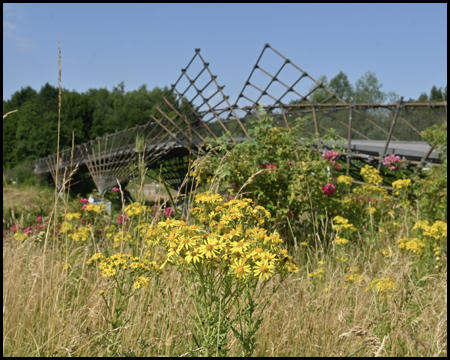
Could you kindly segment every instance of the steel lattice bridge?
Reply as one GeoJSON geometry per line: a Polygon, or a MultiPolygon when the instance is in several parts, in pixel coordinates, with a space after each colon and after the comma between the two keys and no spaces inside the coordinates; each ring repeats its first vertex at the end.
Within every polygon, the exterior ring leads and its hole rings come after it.
{"type": "MultiPolygon", "coordinates": [[[[261,109],[273,117],[275,125],[290,128],[297,117],[308,117],[305,132],[318,139],[332,126],[342,140],[341,145],[346,151],[341,154],[348,159],[347,173],[357,173],[358,167],[355,163],[365,162],[380,167],[385,156],[395,153],[417,169],[431,163],[439,163],[438,153],[421,139],[421,131],[434,124],[446,123],[446,101],[438,103],[407,103],[401,97],[397,103],[358,103],[343,100],[287,58],[270,46],[266,44],[243,86],[242,90],[233,103],[224,91],[225,86],[221,85],[200,53],[200,49],[195,49],[195,54],[166,94],[147,124],[110,134],[21,166],[32,167],[35,174],[50,174],[61,189],[72,170],[89,172],[101,194],[120,183],[124,186],[136,174],[139,155],[143,156],[147,168],[157,170],[167,183],[176,189],[180,187],[188,170],[187,156],[206,156],[206,146],[211,140],[225,135],[231,145],[243,141],[252,141],[250,134],[251,122],[260,118],[261,109]],[[321,102],[314,102],[319,97],[321,102]]],[[[317,151],[327,151],[331,145],[317,140],[317,151]]]]}

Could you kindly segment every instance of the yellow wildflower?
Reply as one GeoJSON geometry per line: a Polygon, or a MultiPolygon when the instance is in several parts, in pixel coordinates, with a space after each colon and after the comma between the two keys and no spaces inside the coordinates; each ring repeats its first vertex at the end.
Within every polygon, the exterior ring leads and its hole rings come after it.
{"type": "Polygon", "coordinates": [[[361,170],[360,173],[363,177],[365,182],[378,186],[383,180],[381,176],[379,175],[380,173],[378,170],[373,167],[369,165],[365,165],[361,170]]]}
{"type": "Polygon", "coordinates": [[[338,236],[335,237],[337,238],[333,241],[338,245],[342,245],[340,244],[344,245],[348,243],[350,241],[344,238],[341,238],[338,236]]]}
{"type": "Polygon", "coordinates": [[[81,218],[81,214],[79,213],[67,213],[64,215],[67,221],[72,221],[74,218],[79,219],[81,218]]]}
{"type": "Polygon", "coordinates": [[[380,298],[390,298],[392,293],[397,287],[392,277],[386,277],[388,278],[376,279],[372,280],[372,281],[368,287],[366,287],[366,291],[368,291],[374,289],[377,294],[378,294],[380,298]]]}
{"type": "Polygon", "coordinates": [[[392,187],[398,189],[409,188],[407,187],[411,186],[411,180],[409,179],[404,179],[406,180],[400,179],[396,181],[395,180],[392,184],[392,187]]]}
{"type": "Polygon", "coordinates": [[[246,265],[245,263],[246,262],[241,259],[240,260],[236,260],[235,259],[234,264],[231,265],[231,268],[234,269],[234,273],[235,273],[237,278],[240,279],[244,279],[247,275],[247,274],[251,272],[251,267],[250,265],[246,265]]]}
{"type": "Polygon", "coordinates": [[[260,281],[262,277],[264,280],[268,280],[273,274],[273,270],[274,266],[265,261],[258,261],[254,267],[254,276],[257,277],[259,276],[260,281]]]}
{"type": "Polygon", "coordinates": [[[343,175],[339,175],[337,179],[337,183],[340,184],[340,183],[345,184],[351,186],[352,184],[353,178],[351,176],[343,175]]]}
{"type": "Polygon", "coordinates": [[[69,231],[72,231],[73,227],[71,224],[65,221],[61,225],[60,231],[61,233],[65,233],[69,231]]]}
{"type": "Polygon", "coordinates": [[[23,241],[29,237],[25,234],[21,233],[15,233],[14,236],[15,239],[19,241],[23,241]]]}

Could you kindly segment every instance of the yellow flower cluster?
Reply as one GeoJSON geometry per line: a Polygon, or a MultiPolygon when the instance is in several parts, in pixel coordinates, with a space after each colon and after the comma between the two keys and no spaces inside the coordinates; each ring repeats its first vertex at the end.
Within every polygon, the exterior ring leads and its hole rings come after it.
{"type": "Polygon", "coordinates": [[[350,284],[355,284],[359,285],[367,278],[364,276],[360,276],[362,275],[358,274],[359,268],[357,267],[350,267],[349,270],[350,273],[345,277],[345,283],[347,283],[343,285],[343,288],[346,289],[348,288],[350,284]]]}
{"type": "Polygon", "coordinates": [[[402,238],[397,241],[397,242],[400,249],[410,251],[415,254],[418,255],[422,255],[425,251],[425,243],[417,238],[410,239],[406,238],[402,238]]]}
{"type": "Polygon", "coordinates": [[[400,179],[398,180],[393,182],[392,185],[393,188],[400,189],[409,188],[407,187],[411,186],[411,180],[409,179],[404,179],[406,180],[400,179]]]}
{"type": "Polygon", "coordinates": [[[345,279],[345,282],[352,283],[356,282],[356,281],[361,278],[359,277],[362,275],[356,273],[348,275],[347,275],[345,279]]]}
{"type": "Polygon", "coordinates": [[[225,270],[231,272],[237,279],[245,279],[251,272],[257,278],[267,280],[276,273],[294,273],[298,271],[298,267],[293,263],[291,258],[281,246],[283,241],[277,232],[270,234],[264,229],[257,226],[264,223],[263,216],[270,217],[270,213],[261,206],[251,207],[251,199],[224,201],[220,195],[209,192],[197,195],[195,201],[199,206],[191,210],[190,226],[184,221],[168,219],[158,223],[156,227],[145,228],[145,236],[148,246],[160,245],[164,248],[167,255],[167,263],[182,267],[201,267],[225,270]]]}
{"type": "Polygon", "coordinates": [[[344,229],[349,229],[347,230],[355,231],[357,230],[355,226],[351,224],[349,224],[349,220],[344,218],[340,216],[335,216],[333,219],[333,228],[338,232],[344,229]]]}
{"type": "Polygon", "coordinates": [[[381,196],[385,196],[384,198],[385,200],[389,199],[386,196],[388,191],[384,188],[373,185],[366,185],[368,184],[364,185],[358,186],[353,189],[353,193],[357,195],[361,195],[367,197],[373,197],[377,195],[381,196]]]}
{"type": "Polygon", "coordinates": [[[126,212],[129,217],[136,215],[145,214],[146,210],[146,206],[139,204],[141,203],[136,202],[135,203],[128,205],[125,209],[126,212]]]}
{"type": "Polygon", "coordinates": [[[73,226],[69,223],[65,221],[61,224],[60,231],[61,233],[65,233],[73,230],[73,226]]]}
{"type": "Polygon", "coordinates": [[[72,239],[77,242],[80,241],[84,242],[91,236],[92,232],[92,230],[88,227],[79,227],[76,232],[67,236],[72,239]]]}
{"type": "Polygon", "coordinates": [[[14,238],[18,241],[23,241],[29,237],[26,234],[22,233],[18,233],[17,231],[14,235],[14,238]]]}
{"type": "Polygon", "coordinates": [[[133,284],[133,286],[136,290],[144,286],[148,288],[150,285],[150,279],[147,278],[143,276],[139,276],[138,280],[133,284]]]}
{"type": "Polygon", "coordinates": [[[93,211],[97,213],[100,213],[106,210],[107,209],[107,205],[103,204],[99,204],[95,205],[94,203],[91,203],[87,205],[85,209],[87,211],[93,211]]]}
{"type": "Polygon", "coordinates": [[[361,170],[360,173],[363,177],[365,182],[372,184],[377,186],[382,183],[383,180],[381,176],[379,175],[380,173],[378,170],[373,167],[369,165],[365,165],[361,170]]]}
{"type": "Polygon", "coordinates": [[[319,268],[313,272],[308,274],[309,279],[310,278],[317,277],[320,279],[322,278],[324,273],[325,273],[325,270],[324,265],[327,263],[324,261],[320,261],[318,262],[319,268]]]}
{"type": "Polygon", "coordinates": [[[335,237],[337,238],[333,241],[338,245],[344,245],[348,243],[350,241],[344,238],[341,238],[338,236],[335,237]]]}
{"type": "Polygon", "coordinates": [[[404,179],[406,180],[400,179],[398,180],[393,182],[392,185],[393,188],[398,189],[398,190],[394,192],[394,195],[398,196],[400,194],[400,190],[406,191],[411,185],[411,180],[409,179],[404,179]]]}
{"type": "Polygon", "coordinates": [[[339,177],[338,175],[337,182],[339,184],[345,184],[351,186],[352,184],[353,178],[350,176],[344,175],[340,175],[339,177]]]}
{"type": "Polygon", "coordinates": [[[447,238],[447,223],[440,221],[435,222],[430,226],[428,221],[418,221],[413,228],[413,230],[421,230],[424,236],[432,239],[436,242],[441,242],[447,238]]]}
{"type": "Polygon", "coordinates": [[[388,278],[376,279],[372,280],[369,286],[367,288],[366,286],[366,291],[370,291],[374,288],[375,291],[380,298],[390,298],[392,293],[397,287],[392,277],[386,277],[388,278]]]}
{"type": "MultiPolygon", "coordinates": [[[[156,262],[134,257],[130,254],[124,254],[118,253],[106,258],[102,253],[96,253],[85,263],[90,266],[94,263],[99,263],[99,268],[102,272],[102,276],[105,277],[115,276],[119,271],[129,271],[137,280],[141,285],[146,285],[148,284],[147,280],[138,278],[141,274],[149,273],[154,270],[158,272],[161,268],[156,262]]],[[[139,287],[133,286],[136,288],[141,288],[139,287]]]]}
{"type": "Polygon", "coordinates": [[[385,257],[388,258],[392,257],[392,252],[389,248],[385,248],[381,250],[381,254],[385,257]]]}
{"type": "Polygon", "coordinates": [[[319,267],[316,271],[313,272],[308,274],[309,279],[310,278],[315,277],[322,278],[323,274],[324,274],[325,270],[323,267],[319,267]]]}
{"type": "Polygon", "coordinates": [[[79,213],[67,213],[64,215],[67,221],[72,221],[74,218],[79,219],[81,218],[81,214],[79,213]]]}
{"type": "Polygon", "coordinates": [[[115,233],[115,232],[117,229],[115,225],[110,225],[105,228],[105,233],[107,238],[111,238],[115,233]]]}

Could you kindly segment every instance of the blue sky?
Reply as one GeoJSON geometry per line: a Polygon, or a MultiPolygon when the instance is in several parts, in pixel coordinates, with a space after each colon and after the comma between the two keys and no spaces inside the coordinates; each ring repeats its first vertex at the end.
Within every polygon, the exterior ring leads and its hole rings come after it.
{"type": "Polygon", "coordinates": [[[174,83],[193,55],[195,48],[201,48],[201,53],[215,75],[219,84],[226,85],[224,91],[233,101],[242,88],[265,43],[269,44],[315,78],[325,74],[330,79],[341,70],[347,74],[352,84],[367,71],[374,71],[386,92],[394,91],[408,99],[417,97],[424,91],[428,93],[433,85],[445,86],[447,81],[447,4],[181,4],[3,4],[3,99],[9,99],[14,92],[27,85],[39,90],[46,82],[58,86],[58,37],[61,43],[62,57],[62,87],[84,93],[90,88],[112,88],[123,81],[127,92],[146,84],[149,89],[174,83]]]}

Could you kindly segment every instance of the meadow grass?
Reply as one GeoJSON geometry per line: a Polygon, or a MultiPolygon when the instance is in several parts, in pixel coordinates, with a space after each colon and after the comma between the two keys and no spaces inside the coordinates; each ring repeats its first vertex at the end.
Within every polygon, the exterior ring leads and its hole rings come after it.
{"type": "MultiPolygon", "coordinates": [[[[264,311],[264,319],[256,336],[256,356],[391,356],[447,356],[447,270],[445,261],[439,272],[429,268],[416,256],[401,251],[396,243],[399,238],[410,236],[410,223],[404,223],[394,237],[381,233],[361,233],[357,242],[346,244],[349,260],[344,263],[336,260],[337,246],[327,248],[313,245],[299,245],[292,258],[300,270],[288,278],[264,311]],[[396,289],[384,297],[368,288],[372,279],[392,278],[396,289]],[[386,257],[381,253],[381,249],[390,249],[386,257]]],[[[74,242],[69,245],[64,237],[52,235],[52,227],[19,241],[7,235],[3,242],[3,356],[127,356],[196,355],[196,346],[192,338],[193,319],[188,315],[194,312],[179,272],[169,266],[159,277],[152,278],[150,286],[130,297],[122,316],[126,321],[114,330],[108,323],[108,310],[99,292],[107,286],[99,271],[85,265],[93,253],[111,249],[111,239],[104,238],[91,246],[74,242]]],[[[8,188],[6,194],[14,194],[15,203],[22,198],[25,203],[37,203],[49,194],[28,189],[8,188]]],[[[239,355],[240,349],[233,337],[229,335],[230,355],[239,355]]],[[[319,244],[328,242],[319,231],[314,236],[319,244]]],[[[4,198],[4,215],[12,208],[4,198]]],[[[277,286],[276,277],[270,286],[277,286]]]]}

